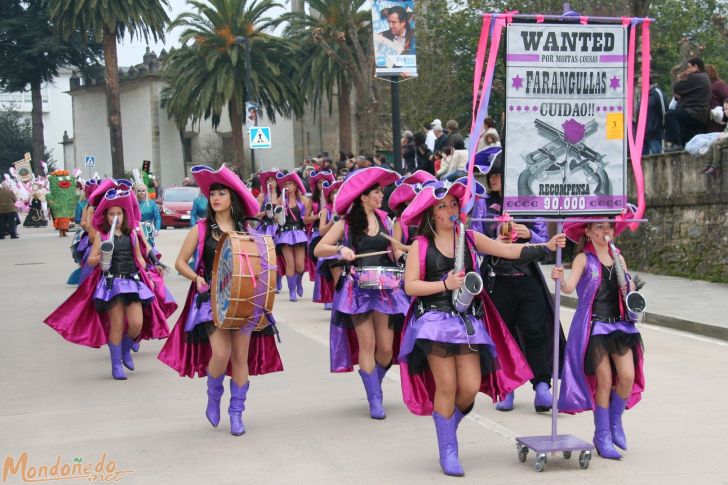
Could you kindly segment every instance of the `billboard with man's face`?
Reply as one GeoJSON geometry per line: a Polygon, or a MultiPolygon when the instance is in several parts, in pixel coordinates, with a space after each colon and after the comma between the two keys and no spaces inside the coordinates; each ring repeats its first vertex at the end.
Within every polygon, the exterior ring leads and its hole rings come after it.
{"type": "Polygon", "coordinates": [[[397,1],[381,0],[374,0],[372,6],[373,28],[373,35],[376,75],[380,77],[387,77],[398,76],[417,77],[415,31],[414,0],[397,1]]]}

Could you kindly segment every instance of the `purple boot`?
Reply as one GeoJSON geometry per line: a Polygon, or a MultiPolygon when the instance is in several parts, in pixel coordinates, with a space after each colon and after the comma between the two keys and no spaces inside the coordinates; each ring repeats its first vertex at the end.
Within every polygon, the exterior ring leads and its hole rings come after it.
{"type": "Polygon", "coordinates": [[[134,343],[133,339],[127,335],[123,337],[121,345],[121,356],[123,365],[129,370],[134,371],[134,363],[131,354],[132,347],[134,343]]]}
{"type": "Polygon", "coordinates": [[[333,306],[333,303],[324,303],[324,310],[332,310],[333,306]]]}
{"type": "Polygon", "coordinates": [[[121,356],[122,350],[121,345],[115,345],[110,342],[108,344],[112,366],[112,375],[114,379],[119,380],[126,380],[127,378],[124,369],[122,365],[122,360],[121,356]]]}
{"type": "Polygon", "coordinates": [[[593,442],[600,456],[604,458],[618,460],[622,457],[614,447],[611,434],[609,419],[609,409],[596,406],[594,412],[595,432],[593,442]]]}
{"type": "Polygon", "coordinates": [[[614,445],[624,450],[627,450],[626,438],[622,423],[622,415],[626,407],[626,399],[622,399],[614,389],[611,394],[609,412],[611,434],[614,445]]]}
{"type": "Polygon", "coordinates": [[[510,392],[506,395],[505,399],[496,403],[496,410],[501,411],[507,412],[508,411],[512,411],[514,407],[514,392],[510,392]]]}
{"type": "Polygon", "coordinates": [[[280,293],[280,292],[282,288],[282,276],[279,274],[277,274],[276,279],[276,288],[275,292],[276,294],[280,293]]]}
{"type": "Polygon", "coordinates": [[[230,381],[230,390],[231,394],[228,412],[230,417],[231,435],[239,436],[245,433],[245,428],[242,419],[242,413],[245,408],[245,402],[249,386],[249,381],[239,387],[232,378],[230,381]]]}
{"type": "Polygon", "coordinates": [[[368,373],[360,369],[359,372],[364,385],[369,405],[370,413],[371,418],[380,420],[386,418],[386,414],[382,402],[383,398],[381,386],[376,370],[368,373]]]}
{"type": "Polygon", "coordinates": [[[140,342],[139,341],[135,341],[132,343],[131,350],[136,353],[139,351],[140,346],[140,342]]]}
{"type": "Polygon", "coordinates": [[[295,275],[293,276],[286,276],[289,292],[289,298],[291,302],[297,302],[296,285],[297,285],[296,280],[297,276],[295,275]]]}
{"type": "Polygon", "coordinates": [[[459,421],[457,415],[458,412],[456,407],[455,413],[450,418],[446,418],[436,412],[433,412],[433,417],[436,429],[439,451],[439,462],[444,473],[449,476],[464,476],[464,472],[458,458],[457,427],[459,421]]]}
{"type": "Polygon", "coordinates": [[[224,371],[220,376],[214,378],[210,375],[208,370],[207,379],[207,391],[208,399],[206,411],[206,417],[213,427],[217,427],[220,420],[220,404],[221,398],[224,392],[224,387],[223,383],[225,375],[224,371]]]}
{"type": "Polygon", "coordinates": [[[303,273],[296,273],[296,283],[297,293],[299,297],[303,297],[303,295],[304,291],[302,282],[303,278],[303,273]]]}
{"type": "Polygon", "coordinates": [[[534,405],[536,412],[545,412],[549,411],[552,407],[552,395],[548,383],[544,382],[538,382],[535,387],[535,394],[534,405]]]}
{"type": "Polygon", "coordinates": [[[392,365],[391,361],[390,364],[386,367],[381,366],[379,363],[375,363],[375,368],[378,378],[381,387],[381,384],[386,374],[392,365]]]}

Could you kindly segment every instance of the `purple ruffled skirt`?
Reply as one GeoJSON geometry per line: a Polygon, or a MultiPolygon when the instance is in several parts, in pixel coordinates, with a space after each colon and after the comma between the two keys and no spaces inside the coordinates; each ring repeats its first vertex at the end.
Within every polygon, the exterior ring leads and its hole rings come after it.
{"type": "Polygon", "coordinates": [[[361,314],[373,311],[391,315],[407,313],[410,303],[409,299],[401,287],[389,290],[371,289],[363,289],[359,287],[351,276],[347,274],[342,283],[342,288],[334,294],[333,307],[336,311],[352,315],[361,314]]]}
{"type": "Polygon", "coordinates": [[[275,241],[278,228],[277,224],[267,224],[263,223],[259,225],[257,232],[262,235],[266,235],[272,237],[275,241]]]}
{"type": "Polygon", "coordinates": [[[125,304],[139,301],[143,303],[150,303],[154,298],[154,293],[143,281],[130,278],[114,278],[109,286],[107,282],[107,278],[101,276],[95,290],[93,297],[97,310],[101,312],[106,311],[111,307],[116,299],[120,299],[125,304]]]}
{"type": "Polygon", "coordinates": [[[305,244],[309,241],[305,231],[301,230],[287,230],[285,231],[280,231],[275,237],[275,242],[276,246],[281,245],[290,245],[305,244]]]}

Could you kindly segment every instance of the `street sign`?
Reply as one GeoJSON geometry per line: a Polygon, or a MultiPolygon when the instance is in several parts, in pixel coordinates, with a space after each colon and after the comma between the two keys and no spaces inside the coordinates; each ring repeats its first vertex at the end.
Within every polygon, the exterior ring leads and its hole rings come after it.
{"type": "Polygon", "coordinates": [[[95,156],[89,155],[90,156],[85,156],[85,166],[91,168],[95,167],[95,156]]]}
{"type": "Polygon", "coordinates": [[[271,148],[271,144],[270,127],[260,127],[254,126],[250,128],[249,133],[250,149],[264,149],[271,148]]]}

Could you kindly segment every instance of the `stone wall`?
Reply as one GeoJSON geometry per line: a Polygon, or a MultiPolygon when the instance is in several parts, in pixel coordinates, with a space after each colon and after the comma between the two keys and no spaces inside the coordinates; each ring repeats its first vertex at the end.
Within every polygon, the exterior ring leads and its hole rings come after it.
{"type": "MultiPolygon", "coordinates": [[[[642,163],[645,176],[646,211],[645,216],[650,222],[642,225],[634,234],[627,230],[617,242],[624,250],[629,268],[661,274],[719,282],[728,282],[728,170],[728,153],[723,152],[723,168],[719,176],[706,176],[699,173],[706,163],[705,159],[692,156],[685,152],[644,157],[642,163]]],[[[630,200],[636,202],[634,182],[630,180],[630,200]]]]}

